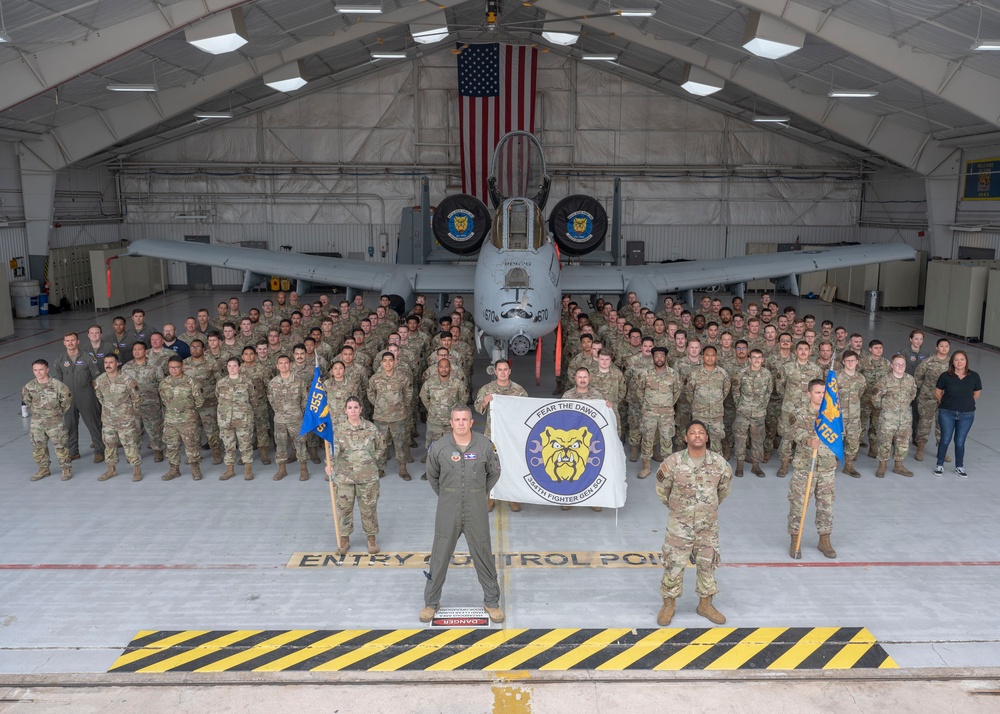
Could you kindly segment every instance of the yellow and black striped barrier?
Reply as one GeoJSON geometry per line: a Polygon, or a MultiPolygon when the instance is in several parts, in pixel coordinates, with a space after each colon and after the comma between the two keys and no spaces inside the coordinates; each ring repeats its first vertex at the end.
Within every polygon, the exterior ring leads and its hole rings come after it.
{"type": "Polygon", "coordinates": [[[866,628],[853,627],[801,628],[722,628],[598,629],[478,629],[326,630],[146,631],[138,633],[109,671],[114,672],[188,672],[369,671],[373,672],[479,670],[771,670],[893,668],[897,666],[866,628]]]}

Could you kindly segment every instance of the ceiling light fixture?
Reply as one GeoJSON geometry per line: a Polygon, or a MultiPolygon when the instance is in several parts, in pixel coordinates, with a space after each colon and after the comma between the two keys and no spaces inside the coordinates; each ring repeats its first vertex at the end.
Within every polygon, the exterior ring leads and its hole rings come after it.
{"type": "Polygon", "coordinates": [[[874,90],[830,90],[827,96],[831,98],[870,98],[878,96],[879,92],[874,90]]]}
{"type": "Polygon", "coordinates": [[[806,33],[774,17],[751,10],[748,15],[741,46],[752,54],[768,59],[779,59],[803,48],[806,33]]]}
{"type": "Polygon", "coordinates": [[[185,38],[188,43],[207,53],[215,55],[231,52],[245,45],[248,41],[248,34],[244,16],[241,9],[237,8],[232,10],[214,15],[192,25],[185,30],[185,38]]]}
{"type": "Polygon", "coordinates": [[[377,5],[361,5],[335,4],[335,9],[338,13],[345,14],[380,14],[383,12],[381,4],[377,5]]]}
{"type": "Polygon", "coordinates": [[[986,40],[980,39],[983,11],[983,6],[979,4],[980,14],[975,41],[971,44],[971,50],[978,51],[1000,51],[1000,40],[993,39],[991,40],[986,40]]]}
{"type": "Polygon", "coordinates": [[[234,114],[230,111],[196,111],[193,116],[197,119],[232,119],[234,114]]]}
{"type": "Polygon", "coordinates": [[[141,83],[135,84],[117,83],[107,85],[107,89],[111,91],[124,92],[157,92],[159,87],[154,83],[141,83]]]}
{"type": "Polygon", "coordinates": [[[579,38],[579,34],[582,28],[578,23],[568,21],[547,22],[541,34],[544,39],[553,44],[564,46],[574,45],[579,38]]]}
{"type": "Polygon", "coordinates": [[[649,17],[655,14],[655,9],[627,8],[612,8],[612,12],[617,12],[620,17],[649,17]]]}
{"type": "Polygon", "coordinates": [[[183,220],[204,220],[208,218],[208,216],[204,214],[189,214],[181,213],[175,215],[175,218],[183,220]]]}
{"type": "Polygon", "coordinates": [[[594,55],[584,55],[580,58],[585,61],[605,61],[612,62],[617,61],[618,57],[617,55],[607,54],[598,54],[594,55]]]}
{"type": "Polygon", "coordinates": [[[371,55],[372,59],[406,59],[407,57],[406,53],[400,52],[382,52],[376,53],[372,52],[371,55]]]}
{"type": "Polygon", "coordinates": [[[684,73],[682,79],[681,87],[689,93],[698,96],[708,96],[717,92],[723,89],[725,85],[724,80],[714,75],[699,67],[686,63],[684,67],[684,73]]]}
{"type": "Polygon", "coordinates": [[[2,3],[0,3],[0,43],[8,43],[12,41],[6,30],[5,21],[3,14],[3,10],[2,3]]]}
{"type": "Polygon", "coordinates": [[[447,38],[450,33],[447,18],[444,11],[438,11],[423,19],[418,23],[409,24],[409,31],[414,41],[420,44],[433,44],[441,41],[447,38]]]}
{"type": "Polygon", "coordinates": [[[775,123],[784,124],[790,122],[790,117],[786,116],[769,116],[764,115],[760,116],[754,116],[752,121],[756,123],[775,123]]]}
{"type": "Polygon", "coordinates": [[[289,92],[294,91],[304,86],[309,81],[305,79],[305,70],[303,60],[296,60],[296,61],[282,66],[263,75],[263,80],[266,85],[280,92],[289,92]]]}

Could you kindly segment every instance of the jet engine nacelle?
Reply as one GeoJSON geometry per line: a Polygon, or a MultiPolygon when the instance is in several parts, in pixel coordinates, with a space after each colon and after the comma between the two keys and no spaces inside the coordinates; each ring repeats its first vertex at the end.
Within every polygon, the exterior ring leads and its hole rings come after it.
{"type": "Polygon", "coordinates": [[[606,211],[600,203],[592,197],[578,194],[569,196],[561,200],[549,215],[549,229],[562,253],[574,256],[588,254],[603,244],[608,230],[608,219],[606,211]]]}
{"type": "Polygon", "coordinates": [[[439,243],[449,252],[461,255],[467,255],[476,253],[489,233],[492,223],[489,211],[483,202],[476,197],[466,194],[457,194],[444,198],[435,209],[432,221],[432,230],[439,243]]]}

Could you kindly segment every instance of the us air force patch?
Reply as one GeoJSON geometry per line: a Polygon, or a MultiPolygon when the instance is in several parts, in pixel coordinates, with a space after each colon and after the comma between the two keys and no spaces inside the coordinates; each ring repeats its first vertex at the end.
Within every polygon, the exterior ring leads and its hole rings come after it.
{"type": "Polygon", "coordinates": [[[564,400],[550,403],[535,411],[525,422],[530,431],[525,446],[525,459],[530,472],[524,476],[525,483],[539,496],[554,504],[571,505],[584,502],[600,490],[607,479],[601,473],[606,449],[601,431],[609,424],[600,412],[582,401],[564,400]]]}

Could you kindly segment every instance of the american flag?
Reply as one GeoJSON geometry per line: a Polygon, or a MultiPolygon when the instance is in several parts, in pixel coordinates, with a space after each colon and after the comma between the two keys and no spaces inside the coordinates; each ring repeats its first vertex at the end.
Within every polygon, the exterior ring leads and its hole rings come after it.
{"type": "Polygon", "coordinates": [[[458,58],[459,110],[463,191],[488,203],[487,177],[494,148],[502,135],[510,131],[534,131],[535,96],[537,67],[537,49],[530,47],[493,43],[464,46],[458,45],[461,51],[458,58]]]}

